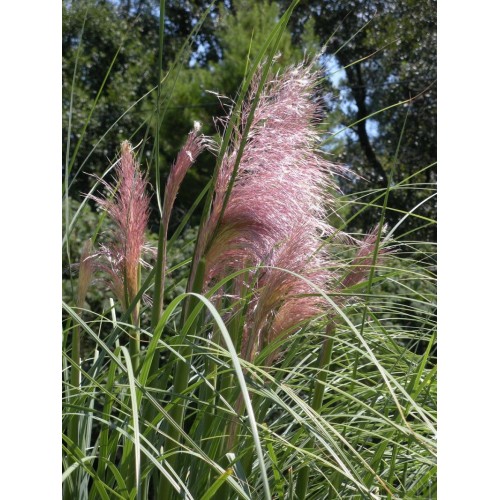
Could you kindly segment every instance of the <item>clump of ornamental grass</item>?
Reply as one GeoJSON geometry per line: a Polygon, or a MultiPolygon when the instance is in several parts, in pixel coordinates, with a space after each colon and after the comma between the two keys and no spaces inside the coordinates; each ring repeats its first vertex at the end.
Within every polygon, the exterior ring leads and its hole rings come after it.
{"type": "MultiPolygon", "coordinates": [[[[129,143],[124,143],[113,181],[103,182],[106,194],[86,197],[71,220],[69,189],[92,153],[71,173],[81,141],[66,157],[66,248],[77,221],[85,222],[83,210],[90,197],[110,215],[109,245],[83,248],[75,307],[63,303],[68,317],[64,331],[63,489],[65,499],[88,498],[300,498],[431,498],[435,492],[435,388],[434,273],[401,257],[390,260],[391,276],[372,289],[375,268],[387,250],[381,247],[381,226],[358,240],[331,227],[327,219],[337,209],[335,176],[343,175],[343,167],[331,163],[319,152],[321,103],[315,99],[318,76],[312,65],[302,64],[271,76],[272,61],[297,1],[293,2],[266,40],[254,62],[250,63],[232,114],[227,117],[213,179],[200,194],[167,245],[169,222],[180,185],[203,148],[215,149],[214,142],[202,136],[196,124],[179,153],[157,198],[163,201],[153,271],[143,274],[150,195],[129,143]],[[193,257],[174,266],[191,272],[185,290],[166,304],[163,291],[181,288],[166,252],[182,246],[183,235],[175,242],[204,195],[205,204],[193,257]],[[94,269],[103,272],[123,314],[116,322],[115,310],[82,312],[94,269]],[[79,353],[80,332],[95,349],[79,353]],[[139,306],[147,293],[152,295],[152,308],[139,306]],[[413,352],[414,343],[425,346],[424,356],[413,352]],[[350,257],[339,258],[337,243],[350,257]]],[[[186,43],[165,75],[161,53],[165,8],[160,8],[160,50],[154,119],[144,127],[145,152],[153,129],[155,147],[151,152],[159,175],[162,120],[180,69],[191,43],[186,43]]],[[[389,211],[391,190],[430,189],[416,184],[411,174],[403,182],[389,184],[385,195],[375,191],[362,201],[352,198],[353,219],[367,209],[389,211]]],[[[191,42],[208,14],[208,9],[192,31],[191,42]]],[[[403,214],[400,224],[410,217],[418,216],[413,210],[403,214]]],[[[68,122],[68,149],[75,131],[68,122]]],[[[137,100],[129,109],[148,97],[149,92],[137,100]]]]}
{"type": "MultiPolygon", "coordinates": [[[[269,367],[276,361],[285,345],[284,340],[306,322],[321,315],[328,315],[327,336],[319,352],[318,366],[321,371],[329,365],[333,346],[333,328],[336,313],[324,297],[334,292],[340,297],[343,290],[362,281],[377,260],[373,255],[376,245],[375,232],[359,243],[328,225],[328,215],[336,209],[331,191],[338,189],[333,176],[343,174],[343,168],[326,160],[318,151],[320,136],[318,125],[322,110],[319,102],[313,98],[318,75],[310,65],[302,64],[268,79],[257,98],[262,73],[256,72],[241,112],[240,127],[233,130],[230,144],[223,156],[215,183],[215,191],[210,214],[201,228],[193,264],[200,267],[190,277],[202,274],[202,290],[206,292],[231,273],[241,273],[212,297],[214,304],[233,302],[232,315],[226,317],[227,323],[235,325],[231,332],[232,340],[244,360],[255,364],[260,353],[266,351],[262,364],[269,367]],[[348,272],[333,259],[330,243],[337,240],[349,241],[359,246],[353,265],[348,272]],[[242,314],[242,322],[233,321],[237,314],[242,314]],[[244,137],[245,127],[249,133],[244,137]]],[[[226,425],[218,446],[222,453],[235,448],[239,431],[239,418],[233,417],[226,425]]],[[[174,381],[174,393],[183,392],[189,383],[185,363],[179,362],[174,381]]],[[[230,398],[231,377],[222,376],[219,381],[213,380],[225,397],[230,398]]],[[[316,384],[312,390],[313,408],[318,411],[322,404],[322,384],[316,384]]],[[[241,392],[233,402],[236,415],[242,414],[243,398],[241,392]]],[[[177,424],[182,425],[183,409],[173,415],[177,424]]],[[[242,458],[249,473],[250,458],[248,454],[242,458]]],[[[180,434],[172,427],[168,429],[177,440],[180,434]]],[[[347,299],[338,298],[337,305],[344,305],[347,299]]],[[[192,350],[181,353],[189,359],[192,350]]],[[[207,373],[212,370],[211,363],[207,362],[207,373]]],[[[303,476],[308,476],[308,469],[304,468],[303,476]]]]}
{"type": "MultiPolygon", "coordinates": [[[[378,230],[374,230],[362,241],[355,240],[329,226],[328,217],[336,209],[332,192],[338,189],[333,176],[343,175],[344,168],[330,162],[319,153],[321,104],[313,96],[318,77],[311,65],[301,64],[267,79],[262,87],[262,73],[258,71],[254,77],[240,115],[239,127],[235,128],[216,175],[211,210],[200,228],[187,291],[207,292],[230,274],[237,273],[236,277],[211,296],[213,304],[232,303],[232,315],[241,314],[241,321],[231,335],[240,357],[250,363],[256,363],[260,353],[266,353],[259,363],[269,368],[286,348],[284,340],[309,321],[322,315],[328,317],[327,335],[319,352],[318,367],[324,370],[331,357],[336,312],[326,298],[332,296],[340,308],[347,303],[341,292],[363,281],[384,250],[378,248],[378,230]],[[337,240],[352,242],[357,249],[352,265],[347,268],[334,260],[331,245],[337,240]]],[[[110,244],[101,246],[97,254],[100,269],[106,272],[111,288],[119,300],[124,311],[131,310],[132,336],[131,351],[135,374],[140,371],[139,293],[150,201],[146,182],[134,158],[131,145],[124,141],[116,170],[115,187],[102,180],[110,197],[91,197],[107,212],[114,223],[110,244]]],[[[199,133],[201,127],[196,123],[172,166],[165,187],[158,243],[151,325],[155,330],[164,309],[163,296],[167,271],[167,235],[172,208],[180,186],[188,170],[205,147],[213,149],[214,143],[199,133]]],[[[173,471],[177,466],[175,450],[184,424],[185,402],[179,401],[172,404],[164,451],[173,471]]],[[[193,358],[192,347],[182,345],[173,372],[173,394],[182,394],[188,386],[189,366],[184,360],[193,358]]],[[[224,452],[233,448],[239,429],[238,421],[233,417],[227,423],[218,449],[224,452]]],[[[230,401],[231,377],[226,376],[213,383],[230,401]]],[[[317,383],[312,390],[313,409],[319,411],[322,404],[322,385],[317,383]]],[[[160,495],[166,498],[172,493],[172,484],[163,475],[160,479],[160,495]]],[[[155,373],[159,368],[159,351],[157,348],[148,369],[155,373]]],[[[241,413],[244,401],[240,395],[231,401],[237,414],[241,413]]],[[[185,322],[192,310],[193,301],[189,299],[182,318],[185,322]]],[[[309,469],[303,468],[300,479],[307,484],[309,469]]],[[[191,322],[186,334],[193,335],[198,322],[191,322]]],[[[148,406],[148,418],[154,418],[154,406],[148,406]]],[[[206,361],[207,377],[211,369],[211,361],[206,361]]],[[[242,460],[249,466],[249,454],[242,460]]]]}

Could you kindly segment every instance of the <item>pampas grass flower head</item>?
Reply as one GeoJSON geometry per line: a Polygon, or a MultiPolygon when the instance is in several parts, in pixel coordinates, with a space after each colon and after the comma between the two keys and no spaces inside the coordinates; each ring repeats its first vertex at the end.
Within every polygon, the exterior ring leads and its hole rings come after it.
{"type": "MultiPolygon", "coordinates": [[[[147,193],[147,184],[134,157],[131,144],[127,140],[121,144],[121,156],[116,169],[115,187],[103,181],[108,191],[115,194],[108,198],[92,197],[109,215],[113,223],[110,245],[101,245],[100,253],[103,258],[101,267],[109,276],[111,286],[125,310],[139,290],[138,274],[142,261],[141,257],[145,246],[145,234],[148,222],[150,197],[147,193]]],[[[137,321],[137,307],[132,318],[137,321]]]]}

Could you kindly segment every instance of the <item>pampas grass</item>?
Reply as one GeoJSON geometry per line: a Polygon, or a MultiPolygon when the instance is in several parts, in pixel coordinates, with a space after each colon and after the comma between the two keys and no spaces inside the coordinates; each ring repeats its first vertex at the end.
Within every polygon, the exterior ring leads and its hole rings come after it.
{"type": "MultiPolygon", "coordinates": [[[[196,498],[280,498],[421,498],[435,495],[435,304],[432,248],[415,242],[381,240],[383,222],[356,238],[328,222],[343,208],[336,180],[346,169],[326,160],[320,149],[319,119],[322,106],[314,97],[320,79],[314,65],[305,62],[274,74],[269,69],[290,9],[267,39],[268,54],[260,53],[229,116],[222,120],[223,137],[218,150],[213,140],[202,135],[197,124],[187,137],[165,183],[156,253],[152,253],[153,269],[149,270],[143,259],[148,246],[148,220],[151,199],[144,166],[139,166],[129,142],[124,142],[112,181],[96,179],[105,192],[89,195],[109,218],[108,242],[99,234],[92,235],[100,245],[95,251],[87,244],[81,256],[79,286],[73,303],[64,303],[64,338],[63,489],[65,498],[196,498]],[[216,168],[207,192],[205,208],[192,255],[174,267],[169,259],[171,249],[182,241],[166,239],[173,207],[181,183],[205,147],[215,152],[216,168]],[[106,275],[108,301],[81,314],[97,273],[106,275]],[[80,335],[91,348],[79,350],[80,335]],[[183,280],[177,281],[172,271],[182,270],[183,280]],[[168,300],[174,287],[183,291],[168,300]],[[399,251],[388,250],[394,242],[399,251]]],[[[356,210],[377,209],[381,192],[365,194],[361,205],[355,197],[344,197],[356,210]]],[[[78,220],[77,216],[65,233],[65,242],[78,220]]]]}

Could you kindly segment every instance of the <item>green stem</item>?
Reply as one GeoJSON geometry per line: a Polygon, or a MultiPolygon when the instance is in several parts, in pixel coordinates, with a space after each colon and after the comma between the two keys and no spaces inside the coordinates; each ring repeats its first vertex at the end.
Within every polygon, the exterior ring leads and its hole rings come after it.
{"type": "MultiPolygon", "coordinates": [[[[190,362],[192,355],[192,347],[188,345],[179,347],[179,353],[186,361],[178,359],[175,364],[173,395],[182,395],[186,390],[189,382],[190,362]]],[[[173,406],[170,412],[172,418],[176,425],[168,425],[167,434],[169,438],[165,445],[165,453],[172,453],[178,445],[181,435],[180,430],[183,427],[186,404],[184,400],[180,398],[173,406]]],[[[193,288],[193,292],[198,293],[202,291],[205,269],[205,258],[200,260],[197,270],[193,288]]],[[[159,499],[173,499],[174,491],[170,482],[162,475],[160,482],[159,499]]],[[[185,317],[183,318],[184,325],[194,310],[196,305],[196,300],[191,295],[186,301],[185,317]]],[[[194,333],[198,325],[198,321],[193,321],[183,338],[186,339],[194,333]]],[[[177,455],[171,454],[167,459],[170,464],[175,468],[177,455]]]]}
{"type": "MultiPolygon", "coordinates": [[[[228,325],[228,330],[233,344],[238,352],[241,349],[243,313],[246,308],[233,303],[233,307],[239,307],[239,309],[232,318],[228,325]]],[[[221,444],[220,448],[222,452],[230,451],[234,444],[235,436],[239,428],[239,423],[237,417],[231,417],[226,426],[226,437],[221,437],[221,444]]],[[[234,375],[232,370],[226,370],[221,375],[220,392],[221,396],[231,403],[231,395],[234,385],[234,375]]],[[[239,297],[241,302],[243,295],[243,289],[236,289],[236,283],[232,282],[232,288],[230,291],[231,295],[239,297]]],[[[235,406],[236,413],[239,414],[243,407],[243,401],[240,396],[236,399],[235,406]]],[[[248,276],[248,272],[244,274],[245,280],[248,276]]],[[[223,340],[219,337],[219,343],[223,340]]]]}
{"type": "Polygon", "coordinates": [[[131,332],[130,352],[134,374],[138,375],[140,368],[140,329],[138,325],[134,326],[131,332]]]}
{"type": "MultiPolygon", "coordinates": [[[[140,338],[140,304],[138,301],[131,313],[131,318],[133,326],[131,333],[130,352],[134,374],[136,376],[138,375],[140,368],[140,347],[141,343],[140,338]]],[[[141,281],[141,266],[138,264],[137,271],[137,275],[136,280],[139,285],[141,281]]],[[[138,290],[134,290],[130,297],[127,302],[138,294],[138,290]]]]}
{"type": "Polygon", "coordinates": [[[151,320],[151,325],[152,329],[156,328],[162,313],[163,305],[165,276],[166,258],[166,236],[163,221],[160,224],[157,252],[157,264],[155,270],[155,280],[151,320]]]}
{"type": "MultiPolygon", "coordinates": [[[[164,292],[165,280],[166,256],[166,235],[163,220],[160,225],[157,253],[157,265],[155,271],[155,281],[153,301],[151,320],[151,330],[155,331],[163,311],[164,292]]],[[[159,369],[160,361],[160,349],[157,348],[153,356],[150,373],[157,374],[159,369]]],[[[146,411],[146,419],[150,420],[153,418],[155,410],[153,405],[148,405],[146,411]]],[[[154,380],[151,385],[154,389],[158,387],[158,380],[154,380]]]]}
{"type": "MultiPolygon", "coordinates": [[[[101,432],[100,437],[99,456],[96,476],[99,478],[105,478],[106,463],[110,456],[110,438],[109,433],[110,431],[108,426],[104,426],[101,432]]],[[[109,394],[112,394],[115,380],[115,376],[117,365],[115,361],[111,359],[106,385],[106,389],[109,394]]],[[[110,422],[114,399],[111,396],[107,396],[103,408],[103,418],[110,422]]],[[[118,357],[121,349],[117,347],[114,352],[114,356],[118,357]]],[[[95,485],[92,486],[91,494],[95,492],[95,485]]]]}
{"type": "MultiPolygon", "coordinates": [[[[70,403],[74,403],[76,398],[77,398],[80,386],[80,328],[77,324],[74,328],[72,338],[72,360],[74,364],[72,364],[70,374],[70,380],[71,386],[69,391],[70,399],[69,397],[70,403]]],[[[71,415],[69,422],[68,435],[74,446],[78,446],[79,438],[79,415],[71,415]]],[[[67,480],[66,484],[64,497],[69,500],[76,491],[72,492],[68,486],[70,484],[67,480]]],[[[68,455],[68,460],[69,464],[73,463],[73,460],[68,455]]]]}
{"type": "MultiPolygon", "coordinates": [[[[215,416],[215,407],[217,403],[216,392],[217,394],[218,374],[218,366],[208,354],[204,359],[205,367],[205,375],[208,381],[211,381],[215,391],[210,390],[207,384],[204,384],[201,388],[201,393],[202,401],[208,405],[203,411],[202,423],[201,423],[199,431],[199,438],[206,435],[210,435],[210,430],[214,424],[215,416]]],[[[221,335],[218,326],[214,324],[212,340],[215,345],[221,345],[221,335]]],[[[214,450],[213,444],[208,439],[205,443],[205,450],[211,459],[215,458],[215,453],[211,454],[210,450],[214,450]]],[[[223,303],[219,297],[214,305],[219,311],[223,303]]],[[[211,475],[211,470],[209,470],[207,474],[211,475]]]]}
{"type": "MultiPolygon", "coordinates": [[[[225,431],[219,440],[219,448],[218,453],[222,461],[226,452],[234,451],[238,452],[238,450],[234,450],[240,428],[238,416],[231,416],[225,426],[225,431]]],[[[220,395],[233,404],[234,401],[234,409],[236,414],[239,415],[244,411],[244,401],[241,394],[236,395],[234,385],[234,375],[231,371],[227,371],[220,375],[221,380],[220,395]]],[[[228,326],[228,330],[232,341],[238,351],[241,349],[241,337],[243,313],[247,308],[242,306],[232,319],[228,326]]],[[[220,498],[229,498],[231,493],[230,485],[226,481],[219,490],[220,498]]],[[[233,290],[234,294],[242,299],[243,295],[243,290],[233,290]]],[[[245,456],[251,463],[252,457],[252,451],[250,450],[245,456]]],[[[248,273],[244,275],[247,277],[248,273]]]]}
{"type": "MultiPolygon", "coordinates": [[[[140,366],[140,309],[139,300],[135,301],[139,291],[134,284],[129,283],[129,279],[125,269],[124,280],[124,319],[131,325],[130,332],[129,352],[130,352],[134,374],[138,374],[140,366]],[[131,303],[132,299],[135,303],[135,306],[131,308],[131,303]]],[[[141,278],[141,266],[138,264],[136,274],[136,283],[140,284],[141,278]]]]}
{"type": "MultiPolygon", "coordinates": [[[[80,388],[80,328],[77,324],[73,330],[73,334],[71,342],[71,358],[74,364],[71,365],[71,373],[70,378],[71,386],[69,391],[70,403],[75,403],[75,400],[78,396],[80,388]]],[[[72,415],[69,419],[68,432],[69,437],[73,443],[73,446],[78,447],[78,442],[79,434],[78,429],[79,419],[78,415],[72,415]]],[[[68,486],[71,483],[67,482],[64,491],[64,498],[70,500],[73,496],[77,494],[77,490],[72,492],[68,486]]],[[[69,464],[73,463],[72,457],[68,456],[68,462],[69,464]]]]}
{"type": "MultiPolygon", "coordinates": [[[[72,338],[72,359],[74,363],[71,367],[71,385],[70,394],[71,396],[70,401],[73,403],[74,398],[78,395],[78,391],[80,386],[80,327],[75,325],[72,338]]],[[[76,415],[71,417],[69,437],[70,437],[73,443],[78,444],[78,419],[76,415]]]]}
{"type": "MultiPolygon", "coordinates": [[[[166,245],[167,231],[164,218],[166,205],[166,191],[164,194],[162,216],[160,223],[157,253],[157,265],[155,271],[155,282],[151,321],[152,331],[156,328],[162,313],[164,294],[164,287],[166,260],[166,245]]],[[[159,144],[160,128],[161,124],[160,115],[161,93],[163,70],[163,44],[164,30],[165,8],[165,0],[160,0],[159,39],[158,72],[157,97],[156,110],[157,114],[156,135],[156,189],[159,200],[160,198],[160,182],[159,165],[160,159],[159,144]]],[[[153,367],[158,366],[159,362],[159,355],[153,359],[153,367]]]]}
{"type": "MultiPolygon", "coordinates": [[[[334,327],[332,323],[328,323],[326,330],[326,337],[323,342],[318,358],[318,373],[314,385],[311,408],[319,414],[322,407],[328,366],[330,362],[333,348],[333,335],[334,327]]],[[[307,494],[308,488],[310,468],[306,465],[299,470],[297,479],[296,492],[297,497],[301,500],[305,499],[307,494]]],[[[311,438],[304,447],[308,448],[314,446],[314,438],[311,438]]]]}

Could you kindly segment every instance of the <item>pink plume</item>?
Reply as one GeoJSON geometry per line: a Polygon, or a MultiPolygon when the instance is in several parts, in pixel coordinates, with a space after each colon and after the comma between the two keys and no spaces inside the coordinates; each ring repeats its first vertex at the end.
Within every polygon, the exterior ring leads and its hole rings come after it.
{"type": "MultiPolygon", "coordinates": [[[[230,148],[224,157],[217,181],[212,213],[206,228],[207,233],[217,230],[210,246],[206,251],[206,280],[207,286],[231,272],[251,266],[268,266],[279,267],[305,277],[323,290],[327,290],[332,277],[328,256],[323,247],[323,236],[331,234],[332,230],[326,221],[328,212],[333,206],[328,190],[336,187],[331,174],[343,174],[343,169],[326,161],[316,150],[320,137],[315,125],[320,108],[313,98],[313,90],[318,76],[309,67],[299,65],[268,81],[259,99],[237,174],[225,211],[220,213],[241,140],[240,132],[236,132],[230,148]]],[[[254,271],[248,280],[255,283],[254,295],[247,312],[242,345],[243,355],[249,359],[280,334],[301,322],[322,312],[325,307],[324,301],[302,279],[287,272],[264,267],[254,271]]],[[[242,112],[241,121],[243,128],[249,117],[250,107],[255,97],[260,75],[256,75],[242,112]]]]}
{"type": "MultiPolygon", "coordinates": [[[[145,235],[149,214],[149,197],[146,190],[147,185],[133,156],[132,148],[130,142],[123,142],[121,149],[121,157],[116,170],[115,188],[104,182],[107,189],[112,193],[116,190],[115,196],[109,199],[105,198],[91,197],[107,211],[114,223],[114,229],[112,233],[112,243],[107,246],[102,246],[99,253],[103,258],[100,266],[109,276],[111,286],[125,309],[139,291],[138,274],[142,253],[145,247],[145,235]]],[[[133,316],[134,321],[137,321],[137,307],[133,316]]]]}

